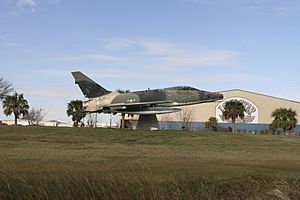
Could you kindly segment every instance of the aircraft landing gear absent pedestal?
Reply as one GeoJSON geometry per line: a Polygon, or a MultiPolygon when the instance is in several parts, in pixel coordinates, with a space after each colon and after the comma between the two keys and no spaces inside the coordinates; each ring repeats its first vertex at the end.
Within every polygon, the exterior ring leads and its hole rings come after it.
{"type": "Polygon", "coordinates": [[[140,115],[137,123],[136,130],[159,130],[159,124],[157,118],[155,114],[152,114],[148,115],[140,115]]]}

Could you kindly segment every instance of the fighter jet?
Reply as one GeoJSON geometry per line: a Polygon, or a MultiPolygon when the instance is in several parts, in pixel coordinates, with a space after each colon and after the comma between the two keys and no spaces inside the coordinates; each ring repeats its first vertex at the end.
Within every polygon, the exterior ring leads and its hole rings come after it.
{"type": "Polygon", "coordinates": [[[109,91],[98,84],[79,71],[71,72],[75,80],[75,84],[78,84],[83,94],[88,100],[84,102],[84,106],[87,112],[94,113],[111,113],[115,114],[118,113],[127,114],[150,115],[163,114],[177,112],[181,110],[179,107],[189,105],[211,102],[223,99],[223,95],[215,92],[204,91],[191,87],[185,86],[181,86],[158,89],[149,89],[141,91],[128,92],[109,91]]]}

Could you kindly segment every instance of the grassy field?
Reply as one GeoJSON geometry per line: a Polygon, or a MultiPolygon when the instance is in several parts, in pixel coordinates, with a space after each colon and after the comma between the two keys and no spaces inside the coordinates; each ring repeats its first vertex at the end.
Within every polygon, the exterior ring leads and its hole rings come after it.
{"type": "Polygon", "coordinates": [[[153,132],[105,129],[75,128],[32,127],[0,126],[0,199],[300,199],[300,136],[259,135],[222,133],[202,133],[196,132],[160,131],[153,132]]]}

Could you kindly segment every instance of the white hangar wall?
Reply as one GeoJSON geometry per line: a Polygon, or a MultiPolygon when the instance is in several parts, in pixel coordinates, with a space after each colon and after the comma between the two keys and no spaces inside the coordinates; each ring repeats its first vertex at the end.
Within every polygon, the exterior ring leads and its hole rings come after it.
{"type": "MultiPolygon", "coordinates": [[[[290,108],[297,111],[298,117],[298,124],[300,124],[300,102],[274,97],[253,92],[236,89],[234,90],[220,91],[224,96],[224,100],[210,103],[200,104],[183,107],[184,110],[187,110],[192,113],[192,122],[203,122],[207,121],[209,117],[217,117],[219,122],[227,122],[222,116],[222,110],[224,103],[229,100],[235,99],[239,100],[243,102],[247,110],[244,123],[267,124],[271,123],[273,119],[270,114],[276,109],[281,107],[290,108]]],[[[171,113],[173,114],[162,115],[158,115],[158,119],[161,121],[181,121],[180,113],[171,113]]]]}

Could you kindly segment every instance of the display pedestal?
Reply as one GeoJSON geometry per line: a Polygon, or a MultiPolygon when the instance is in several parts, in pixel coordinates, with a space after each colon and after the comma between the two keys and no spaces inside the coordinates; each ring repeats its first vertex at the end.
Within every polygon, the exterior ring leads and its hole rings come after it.
{"type": "Polygon", "coordinates": [[[140,115],[137,123],[136,130],[159,130],[159,124],[157,118],[155,114],[151,114],[153,115],[140,115]]]}

